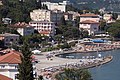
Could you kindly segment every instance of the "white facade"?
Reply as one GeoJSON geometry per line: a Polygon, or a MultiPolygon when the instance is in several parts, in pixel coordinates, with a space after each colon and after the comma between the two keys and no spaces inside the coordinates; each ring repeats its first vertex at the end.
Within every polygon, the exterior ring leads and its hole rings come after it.
{"type": "MultiPolygon", "coordinates": [[[[16,77],[19,72],[18,71],[18,64],[22,62],[21,61],[20,54],[22,54],[18,52],[13,50],[7,49],[0,52],[7,53],[1,56],[0,57],[0,74],[1,74],[10,78],[14,80],[19,80],[15,78],[18,78],[16,77]]],[[[34,58],[32,64],[33,62],[33,75],[35,75],[35,71],[36,67],[35,68],[35,63],[34,58]]]]}
{"type": "Polygon", "coordinates": [[[21,36],[25,36],[30,35],[34,33],[34,28],[26,23],[24,22],[19,22],[13,25],[14,27],[14,29],[15,27],[17,31],[21,36]]]}
{"type": "Polygon", "coordinates": [[[36,10],[32,10],[34,11],[30,12],[30,16],[33,21],[49,21],[50,22],[51,21],[57,23],[58,23],[63,15],[63,12],[59,11],[60,10],[55,10],[51,11],[49,10],[38,9],[36,10]]]}
{"type": "Polygon", "coordinates": [[[4,42],[4,46],[8,46],[14,44],[18,44],[19,39],[19,35],[7,33],[3,34],[0,34],[0,40],[3,40],[4,42]]]}
{"type": "Polygon", "coordinates": [[[44,21],[33,21],[29,22],[29,25],[33,26],[35,30],[36,29],[41,35],[51,36],[54,36],[55,32],[55,27],[56,27],[54,22],[44,21]]]}
{"type": "Polygon", "coordinates": [[[64,4],[55,3],[47,2],[42,2],[42,4],[45,4],[48,8],[50,10],[55,10],[55,9],[65,12],[66,11],[66,7],[65,3],[66,5],[65,1],[64,4]]]}
{"type": "Polygon", "coordinates": [[[95,32],[99,31],[99,23],[80,23],[80,27],[78,28],[82,28],[87,31],[88,31],[89,35],[94,35],[95,33],[95,32]]]}
{"type": "Polygon", "coordinates": [[[15,79],[15,75],[18,74],[18,70],[17,69],[18,64],[10,64],[4,63],[6,64],[0,64],[0,74],[4,75],[14,80],[16,80],[18,79],[15,79]]]}
{"type": "MultiPolygon", "coordinates": [[[[16,77],[19,72],[18,71],[18,64],[12,64],[2,63],[4,64],[0,64],[0,74],[4,75],[14,80],[18,80],[16,77]]],[[[35,73],[35,64],[33,62],[33,69],[34,71],[33,72],[35,73]]],[[[34,75],[35,75],[36,74],[34,74],[34,75]]]]}
{"type": "Polygon", "coordinates": [[[34,28],[32,27],[26,27],[22,28],[17,28],[18,33],[23,36],[30,35],[34,33],[34,28]]]}
{"type": "Polygon", "coordinates": [[[38,10],[33,10],[33,12],[30,12],[30,16],[33,21],[45,21],[43,20],[51,21],[51,16],[50,18],[51,14],[51,11],[49,10],[37,9],[38,10]]]}
{"type": "Polygon", "coordinates": [[[83,28],[83,29],[88,31],[89,35],[93,35],[97,32],[99,31],[99,23],[100,19],[99,15],[94,14],[90,13],[86,13],[88,14],[81,14],[80,17],[80,21],[79,28],[83,28]]]}
{"type": "Polygon", "coordinates": [[[100,20],[100,19],[99,15],[94,14],[90,13],[85,13],[87,14],[81,14],[80,17],[80,22],[87,20],[91,20],[97,22],[101,21],[100,20]]]}

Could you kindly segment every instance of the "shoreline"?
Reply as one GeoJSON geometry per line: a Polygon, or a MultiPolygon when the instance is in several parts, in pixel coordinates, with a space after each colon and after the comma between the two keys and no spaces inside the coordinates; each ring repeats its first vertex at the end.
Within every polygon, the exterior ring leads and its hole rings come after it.
{"type": "MultiPolygon", "coordinates": [[[[96,51],[65,51],[62,53],[58,53],[54,55],[57,57],[59,57],[57,56],[63,54],[76,53],[80,53],[78,54],[85,53],[91,53],[98,52],[102,52],[115,50],[117,49],[108,49],[110,50],[106,50],[96,51]]],[[[120,49],[120,48],[116,48],[119,49],[120,49]]]]}
{"type": "MultiPolygon", "coordinates": [[[[81,66],[81,68],[74,68],[77,69],[87,69],[95,67],[106,64],[112,61],[113,60],[113,56],[109,56],[107,57],[101,62],[94,64],[89,64],[85,66],[81,66]]],[[[65,71],[61,70],[61,71],[57,71],[52,74],[52,79],[50,80],[58,80],[54,78],[56,77],[55,76],[60,73],[65,71]]]]}
{"type": "MultiPolygon", "coordinates": [[[[73,66],[76,65],[78,66],[79,65],[80,67],[78,68],[82,68],[81,67],[84,68],[86,69],[96,67],[102,65],[103,65],[112,61],[113,60],[113,56],[109,56],[104,58],[103,61],[98,62],[94,63],[95,62],[91,63],[93,62],[87,62],[91,64],[86,64],[85,62],[85,66],[81,66],[80,65],[81,65],[80,60],[86,60],[84,59],[71,59],[58,57],[57,55],[63,54],[74,53],[86,53],[101,52],[110,51],[118,49],[120,49],[120,47],[115,46],[110,48],[106,48],[102,47],[104,48],[99,50],[95,49],[97,50],[92,50],[78,51],[70,50],[72,51],[59,51],[59,50],[47,52],[42,52],[42,55],[41,56],[45,57],[42,59],[40,59],[41,64],[40,62],[38,69],[40,73],[37,74],[40,75],[44,74],[45,71],[45,74],[48,74],[49,72],[49,77],[51,74],[51,76],[50,78],[50,79],[47,80],[51,80],[55,80],[52,78],[52,79],[51,78],[52,77],[58,72],[62,71],[58,69],[69,68],[68,64],[69,65],[73,66]],[[46,60],[46,55],[49,55],[47,54],[52,54],[52,57],[46,60]],[[54,69],[56,70],[58,71],[54,71],[54,69]],[[44,60],[46,61],[43,61],[44,60]]],[[[88,60],[93,60],[91,59],[85,59],[88,60]]],[[[86,62],[88,61],[83,61],[86,62]]],[[[44,76],[46,77],[46,75],[44,76]]]]}
{"type": "Polygon", "coordinates": [[[60,74],[58,73],[64,70],[64,68],[69,68],[82,69],[84,68],[85,69],[96,67],[102,65],[103,65],[112,61],[113,60],[113,56],[108,56],[104,58],[97,58],[93,60],[94,59],[84,59],[83,62],[82,62],[78,60],[78,62],[76,62],[76,61],[72,63],[68,63],[68,62],[65,64],[60,64],[59,66],[55,65],[57,66],[53,66],[46,68],[44,68],[44,69],[40,71],[41,75],[43,75],[45,77],[49,78],[49,80],[56,80],[55,77],[55,75],[60,74]]]}

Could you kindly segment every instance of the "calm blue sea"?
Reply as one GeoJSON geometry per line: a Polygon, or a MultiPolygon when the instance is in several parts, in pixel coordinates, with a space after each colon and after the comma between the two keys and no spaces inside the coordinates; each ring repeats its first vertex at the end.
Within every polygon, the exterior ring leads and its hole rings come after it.
{"type": "Polygon", "coordinates": [[[109,54],[113,55],[113,61],[111,61],[111,62],[101,66],[93,68],[90,69],[91,75],[92,73],[93,80],[120,80],[120,50],[112,50],[114,51],[102,52],[104,54],[109,54]]]}
{"type": "Polygon", "coordinates": [[[120,49],[118,50],[114,50],[110,51],[100,52],[96,53],[98,52],[90,53],[84,54],[86,53],[80,54],[73,53],[71,54],[72,53],[68,54],[60,55],[60,57],[67,58],[75,58],[79,59],[82,58],[83,55],[84,57],[87,56],[97,56],[97,54],[101,54],[103,56],[108,55],[112,55],[113,56],[113,60],[110,62],[106,64],[93,68],[89,69],[92,75],[93,80],[120,80],[120,49]]]}

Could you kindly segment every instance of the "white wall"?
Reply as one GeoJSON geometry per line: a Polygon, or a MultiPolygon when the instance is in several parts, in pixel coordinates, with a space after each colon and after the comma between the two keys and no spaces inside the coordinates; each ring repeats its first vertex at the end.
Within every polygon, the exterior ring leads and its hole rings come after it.
{"type": "Polygon", "coordinates": [[[80,17],[80,22],[87,20],[96,21],[94,22],[99,22],[100,20],[100,18],[96,18],[86,17],[80,17]]]}
{"type": "Polygon", "coordinates": [[[11,65],[7,64],[0,64],[0,74],[1,74],[13,79],[14,80],[15,80],[15,74],[19,73],[18,72],[17,68],[14,66],[17,66],[17,64],[9,64],[11,65]],[[3,65],[4,67],[5,68],[2,67],[3,65]]]}
{"type": "Polygon", "coordinates": [[[64,12],[66,11],[66,5],[64,5],[56,3],[44,2],[42,2],[42,4],[46,4],[49,10],[53,10],[56,9],[60,10],[64,12]]]}
{"type": "MultiPolygon", "coordinates": [[[[19,74],[18,73],[17,67],[14,67],[19,65],[17,64],[0,64],[0,74],[1,74],[13,79],[13,80],[17,80],[15,78],[15,74],[19,74]],[[6,66],[4,68],[1,66],[6,66]]],[[[35,69],[35,62],[33,65],[33,69],[35,72],[36,67],[35,69]]]]}
{"type": "Polygon", "coordinates": [[[88,31],[90,36],[92,34],[93,34],[97,31],[99,30],[99,24],[81,24],[80,23],[79,28],[82,28],[88,31]]]}

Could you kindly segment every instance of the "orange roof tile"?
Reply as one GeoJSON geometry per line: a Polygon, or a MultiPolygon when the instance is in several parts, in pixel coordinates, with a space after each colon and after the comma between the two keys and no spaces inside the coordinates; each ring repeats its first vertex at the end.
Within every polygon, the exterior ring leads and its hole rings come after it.
{"type": "Polygon", "coordinates": [[[22,28],[31,27],[33,27],[28,24],[24,22],[19,22],[13,25],[10,26],[16,28],[22,28]]]}
{"type": "Polygon", "coordinates": [[[5,63],[16,64],[21,63],[20,54],[19,52],[12,50],[6,54],[2,56],[0,56],[0,63],[5,63]],[[18,55],[18,53],[19,53],[19,54],[18,55]]]}
{"type": "Polygon", "coordinates": [[[0,80],[14,80],[10,78],[1,74],[0,75],[0,80]]]}
{"type": "Polygon", "coordinates": [[[79,23],[81,23],[88,24],[86,23],[93,24],[99,24],[99,22],[94,21],[90,20],[86,20],[79,23]]]}
{"type": "Polygon", "coordinates": [[[85,13],[87,14],[81,14],[80,17],[84,17],[85,15],[85,17],[90,16],[98,16],[98,15],[90,13],[85,13]]]}

